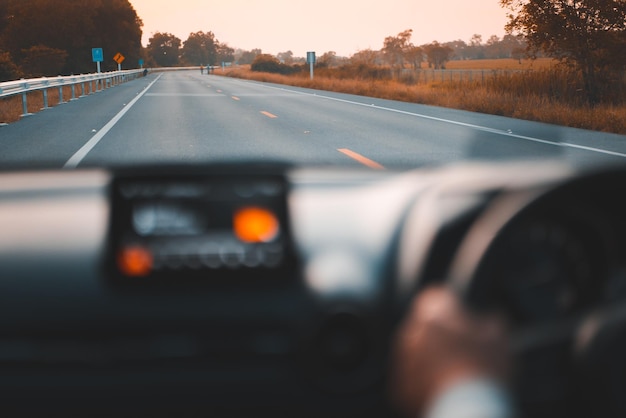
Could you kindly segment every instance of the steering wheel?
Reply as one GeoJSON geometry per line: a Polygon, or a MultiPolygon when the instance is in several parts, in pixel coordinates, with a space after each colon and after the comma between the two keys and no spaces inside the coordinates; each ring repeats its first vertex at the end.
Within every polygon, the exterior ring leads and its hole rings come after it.
{"type": "Polygon", "coordinates": [[[623,223],[619,214],[622,207],[615,204],[614,195],[625,191],[626,171],[618,168],[611,171],[584,173],[564,182],[505,193],[495,199],[472,226],[460,246],[449,272],[449,283],[471,310],[482,312],[496,312],[504,316],[510,325],[514,360],[513,393],[522,417],[589,416],[626,417],[626,360],[623,354],[626,349],[626,303],[612,291],[626,280],[619,272],[619,232],[623,223]]]}

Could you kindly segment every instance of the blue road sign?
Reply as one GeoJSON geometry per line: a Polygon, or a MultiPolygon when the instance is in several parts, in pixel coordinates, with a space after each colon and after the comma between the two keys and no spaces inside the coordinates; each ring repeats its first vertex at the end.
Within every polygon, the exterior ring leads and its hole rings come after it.
{"type": "Polygon", "coordinates": [[[92,58],[93,62],[102,62],[103,60],[103,49],[101,48],[92,48],[92,58]]]}

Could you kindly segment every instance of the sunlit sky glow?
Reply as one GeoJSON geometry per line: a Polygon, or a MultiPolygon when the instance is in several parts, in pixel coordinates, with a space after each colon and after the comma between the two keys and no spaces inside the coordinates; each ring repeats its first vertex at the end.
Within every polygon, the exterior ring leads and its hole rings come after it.
{"type": "Polygon", "coordinates": [[[501,7],[497,0],[266,0],[129,0],[144,23],[142,44],[147,45],[149,37],[156,32],[172,33],[184,41],[191,32],[212,31],[220,41],[234,48],[250,49],[259,48],[264,52],[274,54],[290,50],[297,56],[306,56],[306,50],[319,52],[334,51],[341,56],[349,56],[362,49],[380,49],[386,36],[395,35],[406,29],[413,29],[412,43],[419,45],[435,41],[445,42],[460,39],[468,42],[474,33],[481,34],[486,41],[491,35],[503,36],[506,19],[506,10],[501,7]]]}

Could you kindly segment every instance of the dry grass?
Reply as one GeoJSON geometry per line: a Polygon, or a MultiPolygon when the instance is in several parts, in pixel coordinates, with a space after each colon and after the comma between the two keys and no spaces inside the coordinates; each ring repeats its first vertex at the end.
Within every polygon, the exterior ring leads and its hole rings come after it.
{"type": "MultiPolygon", "coordinates": [[[[552,63],[547,60],[540,63],[543,69],[530,72],[506,74],[490,77],[483,81],[435,81],[419,84],[402,82],[397,80],[386,80],[348,79],[331,76],[332,71],[316,72],[315,80],[310,80],[308,73],[287,76],[275,74],[253,72],[246,68],[237,68],[226,71],[224,75],[228,76],[337,92],[453,108],[543,122],[599,131],[626,134],[626,102],[622,93],[618,93],[618,97],[613,103],[589,106],[582,96],[576,80],[553,68],[552,63]]],[[[486,64],[492,69],[502,69],[508,62],[491,62],[486,64]]]]}

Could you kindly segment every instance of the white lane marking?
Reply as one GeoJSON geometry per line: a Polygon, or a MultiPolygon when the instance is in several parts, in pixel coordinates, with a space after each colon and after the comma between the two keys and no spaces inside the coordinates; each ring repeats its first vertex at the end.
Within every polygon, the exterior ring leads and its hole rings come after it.
{"type": "Polygon", "coordinates": [[[224,94],[210,93],[148,93],[145,97],[226,97],[224,94]]]}
{"type": "Polygon", "coordinates": [[[66,162],[63,168],[76,168],[78,165],[90,151],[113,127],[136,102],[158,81],[162,74],[160,74],[140,93],[132,100],[86,143],[66,162]]]}
{"type": "Polygon", "coordinates": [[[555,146],[560,147],[567,147],[616,156],[622,157],[626,157],[626,154],[618,152],[580,145],[562,142],[555,142],[527,136],[515,134],[510,132],[462,122],[441,118],[386,107],[363,103],[312,93],[303,92],[280,87],[269,86],[258,83],[252,83],[266,88],[290,92],[294,94],[298,94],[308,96],[371,108],[412,116],[465,127],[496,134],[555,146]]]}

